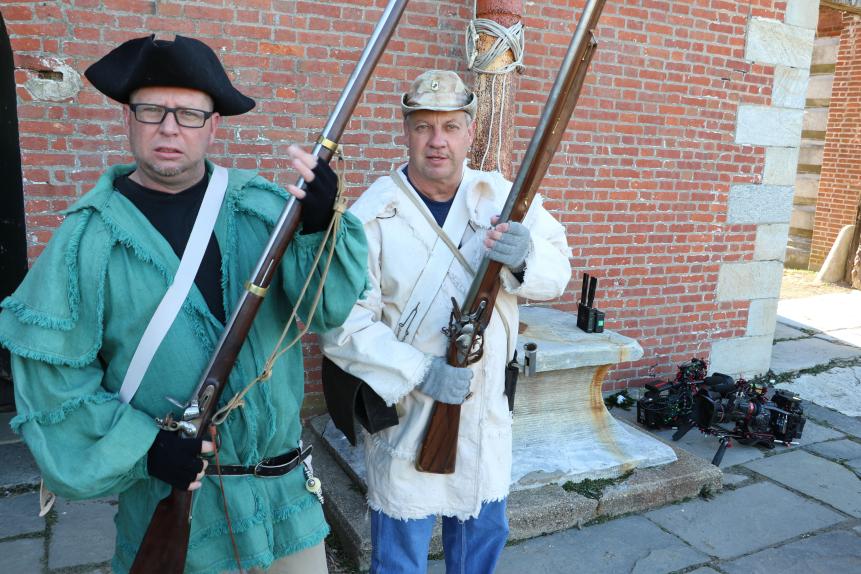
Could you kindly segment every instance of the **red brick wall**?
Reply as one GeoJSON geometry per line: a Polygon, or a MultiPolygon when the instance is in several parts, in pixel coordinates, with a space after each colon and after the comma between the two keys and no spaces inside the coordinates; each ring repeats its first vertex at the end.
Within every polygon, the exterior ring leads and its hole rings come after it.
{"type": "MultiPolygon", "coordinates": [[[[756,227],[725,224],[729,185],[760,182],[765,150],[733,143],[738,104],[769,104],[773,68],[744,61],[745,27],[751,15],[782,20],[786,2],[774,0],[609,0],[597,32],[600,46],[572,124],[544,184],[547,205],[568,228],[576,273],[569,292],[556,304],[574,310],[581,271],[586,270],[601,278],[597,304],[608,313],[607,327],[640,340],[646,355],[640,362],[621,365],[610,374],[611,385],[642,379],[653,365],[658,374],[670,374],[677,362],[707,354],[711,340],[744,335],[748,302],[717,303],[715,291],[720,264],[751,259],[756,227]]],[[[283,154],[288,143],[313,141],[384,5],[384,0],[302,1],[283,0],[167,2],[140,0],[70,0],[60,3],[10,2],[2,6],[16,54],[31,256],[37,256],[58,220],[57,212],[83,193],[107,165],[127,159],[119,109],[86,84],[77,97],[59,102],[35,101],[23,84],[58,60],[80,71],[120,41],[152,31],[192,35],[210,43],[221,55],[239,87],[259,101],[255,112],[227,120],[213,155],[222,164],[259,168],[277,181],[285,182],[283,154]]],[[[404,158],[397,98],[422,68],[441,67],[464,72],[463,35],[473,0],[413,0],[344,137],[353,196],[404,158]]],[[[526,71],[518,80],[516,153],[522,155],[576,24],[584,0],[524,2],[526,33],[526,71]]],[[[315,381],[319,360],[309,359],[309,381],[315,381]]]]}
{"type": "Polygon", "coordinates": [[[841,12],[842,18],[842,28],[831,98],[813,231],[810,260],[810,269],[818,269],[822,265],[839,231],[843,226],[853,224],[861,195],[861,94],[861,16],[841,12]]]}
{"type": "Polygon", "coordinates": [[[819,13],[819,18],[817,28],[817,37],[830,37],[839,36],[843,29],[843,16],[844,12],[836,9],[825,6],[820,6],[819,13]]]}

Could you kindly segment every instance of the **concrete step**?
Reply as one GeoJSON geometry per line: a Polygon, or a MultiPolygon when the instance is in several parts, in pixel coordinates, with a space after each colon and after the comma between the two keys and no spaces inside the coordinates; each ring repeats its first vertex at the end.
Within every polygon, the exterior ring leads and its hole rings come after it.
{"type": "MultiPolygon", "coordinates": [[[[654,508],[699,495],[705,489],[713,493],[721,489],[722,470],[670,443],[677,456],[677,461],[663,466],[636,470],[624,480],[605,489],[597,500],[566,490],[559,484],[512,492],[507,503],[510,528],[509,542],[525,540],[582,525],[590,522],[654,508]]],[[[325,511],[331,526],[347,554],[362,572],[370,566],[370,521],[363,486],[355,478],[362,473],[351,470],[351,460],[361,459],[361,453],[354,453],[346,457],[330,446],[329,438],[337,431],[327,428],[328,414],[313,419],[307,427],[305,440],[314,445],[314,463],[318,476],[325,477],[324,492],[326,498],[325,511]]],[[[442,551],[438,522],[431,544],[430,555],[439,555],[442,551]]]]}

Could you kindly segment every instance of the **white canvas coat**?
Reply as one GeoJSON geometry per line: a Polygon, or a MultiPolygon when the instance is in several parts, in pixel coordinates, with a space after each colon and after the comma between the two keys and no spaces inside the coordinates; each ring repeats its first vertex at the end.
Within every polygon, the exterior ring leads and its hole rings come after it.
{"type": "MultiPolygon", "coordinates": [[[[455,473],[446,476],[415,471],[415,461],[434,400],[417,389],[434,356],[445,356],[446,338],[441,330],[448,325],[453,298],[461,305],[473,278],[454,258],[438,289],[431,293],[428,311],[418,324],[405,308],[438,240],[438,234],[417,209],[428,210],[419,198],[417,207],[388,175],[377,180],[349,210],[363,222],[368,241],[370,287],[343,325],[321,336],[323,352],[343,369],[367,382],[389,405],[397,405],[400,424],[372,435],[365,434],[369,506],[397,518],[418,518],[439,514],[466,519],[477,515],[483,502],[500,500],[509,493],[511,465],[511,419],[504,391],[504,370],[516,343],[518,320],[517,297],[541,301],[561,296],[570,278],[569,250],[563,228],[542,206],[538,195],[523,222],[530,229],[532,242],[522,284],[504,266],[501,273],[502,285],[491,321],[485,333],[484,357],[470,367],[475,372],[471,385],[472,396],[462,404],[455,473]],[[508,324],[508,341],[503,321],[508,324]]],[[[477,269],[486,252],[483,242],[492,216],[500,214],[511,185],[502,175],[466,169],[444,229],[473,269],[477,269]],[[459,230],[447,229],[456,209],[468,210],[469,225],[459,230]]],[[[397,173],[411,193],[417,193],[407,184],[400,168],[397,173]]]]}

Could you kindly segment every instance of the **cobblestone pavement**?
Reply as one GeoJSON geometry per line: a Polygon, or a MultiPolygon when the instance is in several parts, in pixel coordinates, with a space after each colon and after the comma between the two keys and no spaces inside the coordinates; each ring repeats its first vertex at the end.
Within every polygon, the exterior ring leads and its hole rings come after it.
{"type": "MultiPolygon", "coordinates": [[[[849,325],[850,319],[823,323],[822,313],[817,314],[818,327],[804,322],[802,303],[794,303],[780,314],[773,364],[781,383],[801,393],[808,419],[800,445],[768,451],[739,444],[727,451],[722,464],[724,488],[720,493],[533,539],[506,548],[498,572],[596,573],[795,574],[838,574],[861,571],[861,383],[861,325],[849,325]]],[[[5,574],[77,574],[108,573],[114,542],[115,499],[72,502],[60,500],[45,518],[38,518],[38,472],[26,449],[8,430],[9,413],[0,414],[0,570],[5,574]]],[[[717,449],[717,440],[692,431],[678,444],[708,461],[717,449]]],[[[832,300],[834,314],[846,316],[846,301],[832,300]]],[[[350,572],[349,565],[332,563],[332,572],[350,572]]],[[[441,561],[431,562],[431,573],[445,572],[441,561]]],[[[672,431],[659,431],[656,436],[667,441],[672,431]]],[[[634,415],[621,411],[616,415],[629,419],[634,415]]]]}

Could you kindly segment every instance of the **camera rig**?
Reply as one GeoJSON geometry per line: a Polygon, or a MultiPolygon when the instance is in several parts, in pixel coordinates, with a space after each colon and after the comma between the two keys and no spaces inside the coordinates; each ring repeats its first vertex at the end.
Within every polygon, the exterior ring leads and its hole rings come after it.
{"type": "Polygon", "coordinates": [[[690,361],[680,364],[675,379],[668,381],[654,381],[644,384],[645,392],[642,398],[637,401],[637,422],[647,427],[655,429],[677,427],[683,422],[689,419],[697,384],[705,379],[707,371],[707,364],[703,359],[692,358],[690,361]]]}
{"type": "Polygon", "coordinates": [[[707,377],[707,364],[703,359],[693,358],[679,366],[675,379],[668,381],[653,381],[644,385],[645,393],[637,402],[637,422],[652,429],[677,428],[671,439],[678,441],[695,425],[703,434],[716,436],[721,444],[711,462],[719,467],[726,449],[735,440],[744,445],[755,445],[771,449],[777,441],[787,446],[801,437],[805,422],[800,398],[788,390],[776,390],[769,399],[767,385],[742,379],[737,380],[719,372],[707,377]]]}
{"type": "Polygon", "coordinates": [[[743,445],[754,445],[772,449],[777,441],[788,446],[801,437],[805,422],[800,397],[788,390],[778,389],[769,399],[767,385],[748,381],[742,378],[737,381],[725,374],[715,373],[696,385],[691,409],[687,420],[681,421],[672,437],[675,442],[680,439],[695,425],[702,433],[719,437],[720,445],[711,463],[719,467],[727,447],[732,447],[733,438],[743,445]]]}

